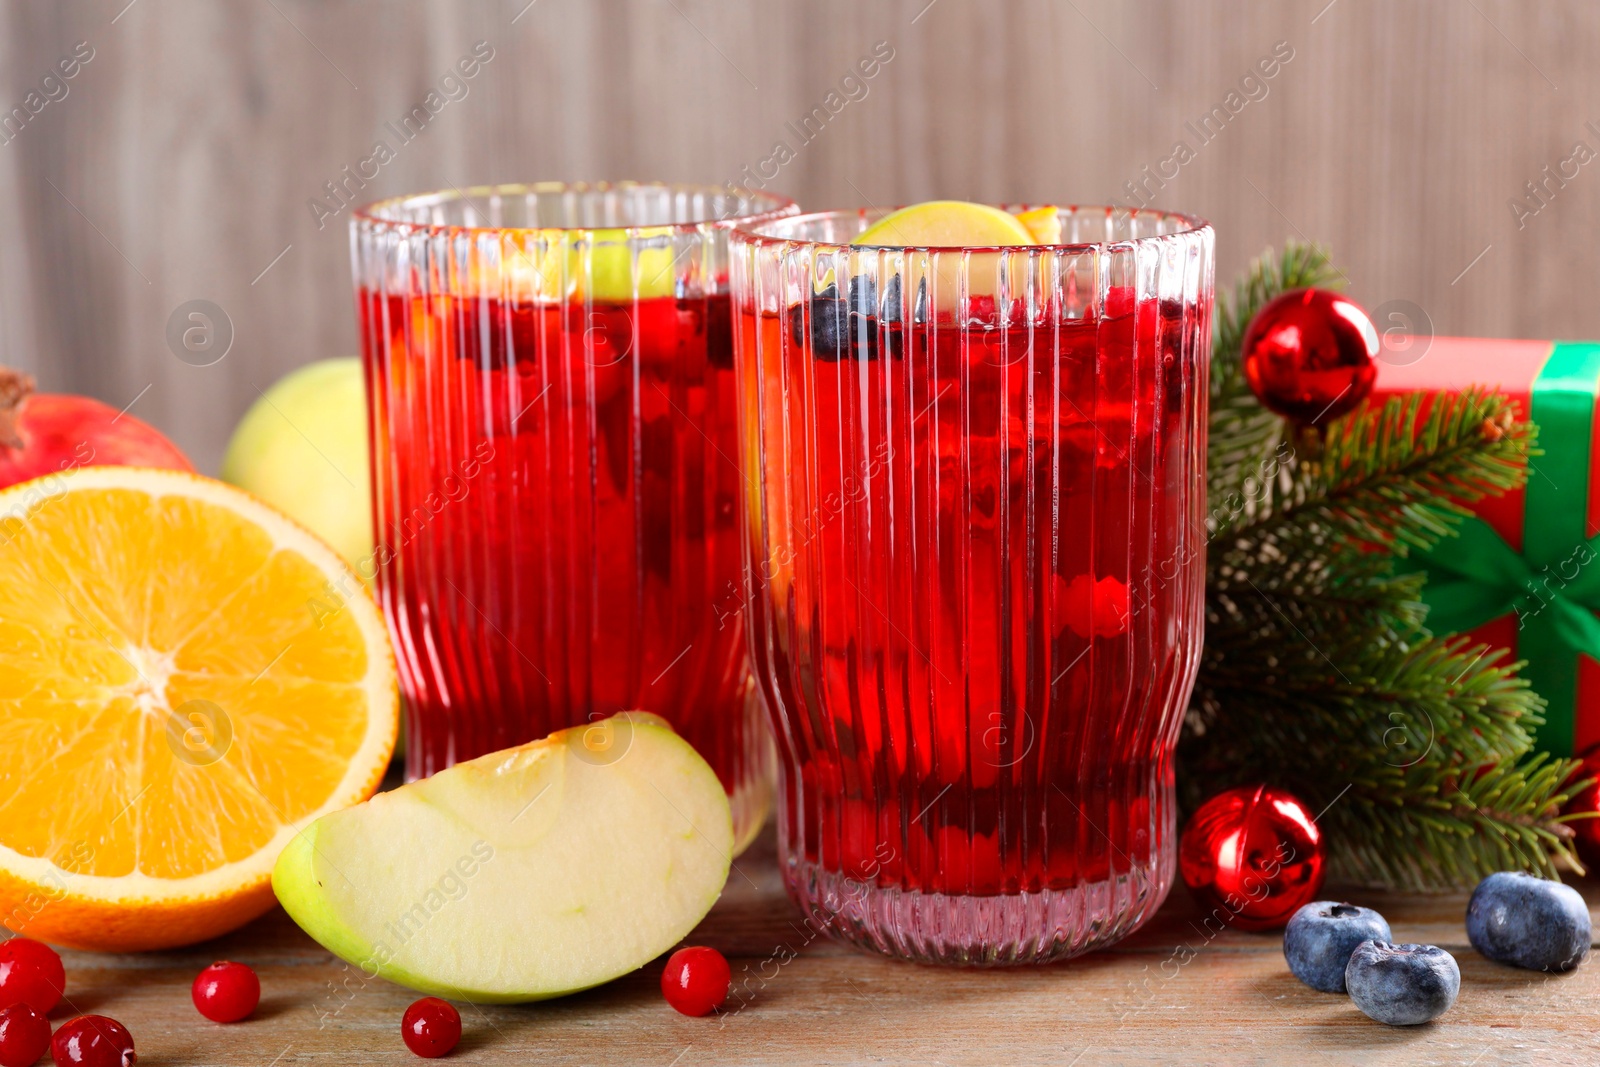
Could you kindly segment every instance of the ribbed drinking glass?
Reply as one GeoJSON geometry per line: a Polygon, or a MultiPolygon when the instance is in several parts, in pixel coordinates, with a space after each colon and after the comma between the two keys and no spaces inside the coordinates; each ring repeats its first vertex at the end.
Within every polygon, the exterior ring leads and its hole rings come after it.
{"type": "Polygon", "coordinates": [[[733,237],[732,276],[745,493],[747,617],[755,672],[775,722],[781,769],[779,828],[784,879],[811,924],[845,940],[908,959],[967,964],[1032,963],[1064,958],[1119,939],[1152,915],[1173,882],[1175,845],[1173,751],[1197,667],[1202,631],[1206,406],[1212,301],[1212,230],[1183,215],[1082,207],[1059,211],[1064,244],[1013,248],[868,248],[849,245],[881,212],[814,214],[743,227],[733,237]]]}
{"type": "Polygon", "coordinates": [[[730,792],[740,847],[760,826],[769,804],[770,738],[750,679],[740,609],[739,499],[727,237],[734,222],[778,218],[797,209],[785,198],[723,187],[619,183],[512,185],[403,197],[366,207],[352,221],[352,252],[368,388],[377,551],[371,570],[395,641],[407,704],[407,776],[414,779],[470,758],[627,708],[662,714],[711,763],[730,792]]]}

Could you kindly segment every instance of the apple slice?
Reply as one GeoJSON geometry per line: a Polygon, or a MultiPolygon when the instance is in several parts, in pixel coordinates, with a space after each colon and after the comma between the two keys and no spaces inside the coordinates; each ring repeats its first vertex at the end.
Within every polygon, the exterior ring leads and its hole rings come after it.
{"type": "Polygon", "coordinates": [[[881,247],[927,247],[948,246],[971,247],[1000,246],[1025,246],[1037,243],[1029,229],[1012,214],[993,206],[961,201],[928,201],[903,208],[886,215],[853,239],[851,245],[881,247]]]}
{"type": "Polygon", "coordinates": [[[589,232],[557,229],[527,230],[512,238],[497,266],[474,259],[470,265],[472,291],[492,295],[507,294],[518,300],[548,303],[589,298],[602,303],[613,304],[673,295],[676,291],[677,265],[673,226],[601,230],[589,232]]]}
{"type": "Polygon", "coordinates": [[[675,252],[672,242],[674,231],[670,226],[635,230],[631,239],[628,230],[598,230],[593,233],[589,264],[590,292],[594,300],[611,303],[626,303],[636,298],[643,299],[672,295],[675,290],[675,252]]]}
{"type": "Polygon", "coordinates": [[[476,1002],[515,1002],[549,998],[597,986],[644,965],[687,935],[718,899],[731,865],[732,827],[726,792],[707,763],[660,718],[643,713],[625,713],[470,761],[317,820],[284,849],[273,872],[273,890],[292,918],[324,947],[367,972],[423,992],[476,1002]]]}
{"type": "Polygon", "coordinates": [[[997,207],[971,202],[943,200],[924,202],[902,208],[882,217],[849,242],[858,250],[851,253],[853,272],[903,277],[902,290],[909,293],[926,286],[933,292],[933,313],[944,316],[965,316],[967,307],[959,303],[963,291],[967,298],[996,295],[1007,283],[1012,294],[1026,292],[1030,274],[1038,267],[1024,250],[1040,242],[1028,220],[1044,221],[1037,211],[1021,218],[997,207]],[[982,253],[972,257],[944,254],[930,270],[928,253],[916,250],[930,248],[1001,249],[1001,253],[982,253]]]}

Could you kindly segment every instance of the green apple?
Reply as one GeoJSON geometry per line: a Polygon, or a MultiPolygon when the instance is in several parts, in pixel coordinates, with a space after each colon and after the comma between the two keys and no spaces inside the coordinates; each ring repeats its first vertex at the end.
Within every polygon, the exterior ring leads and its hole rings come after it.
{"type": "Polygon", "coordinates": [[[596,230],[592,236],[589,267],[591,292],[594,299],[606,302],[627,302],[634,299],[636,279],[638,299],[671,296],[675,291],[673,232],[669,226],[631,231],[615,229],[596,230]]]}
{"type": "MultiPolygon", "coordinates": [[[[591,231],[547,230],[531,231],[523,243],[506,255],[502,269],[513,291],[548,301],[581,297],[612,304],[672,295],[676,292],[675,232],[670,226],[629,229],[610,228],[591,231]]],[[[491,288],[503,283],[492,276],[486,279],[491,288]]]]}
{"type": "Polygon", "coordinates": [[[929,201],[906,207],[886,215],[852,240],[852,245],[887,247],[923,246],[1026,246],[1038,243],[1026,225],[1015,216],[1003,210],[988,205],[959,201],[929,201]]]}
{"type": "Polygon", "coordinates": [[[248,410],[235,431],[222,461],[221,478],[266,500],[322,537],[366,580],[373,577],[373,540],[370,496],[366,402],[360,361],[353,357],[318,361],[297,369],[268,388],[248,410]]]}
{"type": "Polygon", "coordinates": [[[1042,213],[1031,213],[1025,219],[993,206],[961,201],[929,201],[905,207],[884,216],[850,241],[860,250],[853,265],[859,271],[875,260],[878,271],[886,276],[904,272],[906,282],[901,291],[914,292],[911,282],[928,283],[936,312],[961,312],[957,305],[962,296],[993,295],[1000,285],[998,268],[1004,263],[1012,292],[1025,292],[1034,265],[1026,255],[1013,255],[1007,259],[983,254],[969,261],[965,256],[943,255],[930,265],[926,254],[900,252],[902,248],[943,247],[977,248],[1034,246],[1039,243],[1028,222],[1046,226],[1042,213]]]}
{"type": "Polygon", "coordinates": [[[518,1002],[559,996],[602,984],[645,965],[687,935],[717,901],[731,865],[732,827],[727,794],[707,763],[661,719],[644,713],[624,713],[455,766],[316,821],[285,848],[273,870],[273,890],[290,916],[323,946],[365,972],[420,991],[474,1002],[518,1002]]]}

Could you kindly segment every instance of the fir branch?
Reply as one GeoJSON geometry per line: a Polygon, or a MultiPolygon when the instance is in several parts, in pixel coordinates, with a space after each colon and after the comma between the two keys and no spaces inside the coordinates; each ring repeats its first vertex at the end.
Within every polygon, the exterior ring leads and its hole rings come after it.
{"type": "Polygon", "coordinates": [[[1392,561],[1385,555],[1325,539],[1311,544],[1284,544],[1280,542],[1236,539],[1225,548],[1214,548],[1208,573],[1207,637],[1225,647],[1235,631],[1254,632],[1278,615],[1304,631],[1368,633],[1421,626],[1426,611],[1420,596],[1425,579],[1421,573],[1394,575],[1392,561]]]}
{"type": "Polygon", "coordinates": [[[1560,862],[1583,869],[1570,847],[1573,834],[1559,810],[1585,782],[1573,780],[1578,761],[1552,759],[1540,752],[1520,762],[1508,761],[1472,767],[1421,764],[1376,787],[1358,785],[1329,807],[1322,817],[1331,844],[1330,859],[1337,875],[1354,881],[1417,890],[1470,887],[1487,874],[1503,870],[1523,870],[1556,879],[1560,862]]]}
{"type": "Polygon", "coordinates": [[[1468,504],[1521,485],[1526,475],[1526,457],[1537,453],[1532,425],[1516,421],[1508,397],[1472,388],[1458,395],[1411,394],[1391,398],[1380,407],[1366,406],[1330,425],[1319,457],[1292,457],[1285,463],[1286,475],[1259,497],[1232,528],[1219,532],[1238,539],[1291,539],[1305,535],[1307,527],[1342,541],[1352,539],[1404,555],[1411,548],[1428,548],[1450,534],[1468,504]]]}
{"type": "Polygon", "coordinates": [[[1192,718],[1210,716],[1210,723],[1192,724],[1181,749],[1187,794],[1193,799],[1244,781],[1265,781],[1290,790],[1318,810],[1338,876],[1357,881],[1418,890],[1468,886],[1495,870],[1518,869],[1554,876],[1556,862],[1575,864],[1561,807],[1585,783],[1572,781],[1577,761],[1548,761],[1545,755],[1526,756],[1542,702],[1502,661],[1505,651],[1424,637],[1416,647],[1399,654],[1389,669],[1318,685],[1316,672],[1275,692],[1237,688],[1209,692],[1192,718]]]}
{"type": "Polygon", "coordinates": [[[1582,784],[1571,781],[1576,763],[1529,755],[1544,704],[1501,651],[1431,635],[1423,628],[1422,577],[1393,573],[1393,558],[1451,535],[1470,503],[1520,484],[1535,443],[1532,426],[1516,422],[1508,399],[1491,393],[1404,397],[1361,408],[1317,434],[1302,432],[1290,443],[1280,422],[1251,396],[1239,359],[1243,334],[1260,307],[1284,290],[1337,283],[1325,250],[1291,243],[1280,256],[1263,256],[1219,307],[1215,334],[1207,479],[1211,494],[1206,582],[1207,640],[1179,754],[1180,783],[1189,802],[1244,782],[1265,781],[1288,788],[1321,811],[1336,870],[1345,877],[1414,889],[1467,885],[1495,869],[1525,869],[1551,876],[1562,862],[1575,865],[1562,806],[1582,784]]]}
{"type": "Polygon", "coordinates": [[[1327,250],[1320,245],[1289,242],[1279,254],[1269,250],[1257,258],[1235,287],[1231,297],[1224,293],[1217,301],[1213,339],[1209,399],[1208,489],[1214,503],[1245,492],[1247,483],[1280,444],[1282,421],[1259,405],[1249,388],[1242,367],[1241,345],[1249,323],[1267,302],[1287,291],[1308,287],[1339,288],[1344,277],[1332,264],[1327,250]]]}
{"type": "Polygon", "coordinates": [[[1424,635],[1362,647],[1370,635],[1355,633],[1341,646],[1310,650],[1301,634],[1297,643],[1267,633],[1237,649],[1207,647],[1206,689],[1201,693],[1193,739],[1186,739],[1187,770],[1218,781],[1225,778],[1282,780],[1287,774],[1342,784],[1359,781],[1374,789],[1393,778],[1394,769],[1428,761],[1443,766],[1518,759],[1532,746],[1532,729],[1542,722],[1542,702],[1504,660],[1507,652],[1457,639],[1441,640],[1424,635]]]}

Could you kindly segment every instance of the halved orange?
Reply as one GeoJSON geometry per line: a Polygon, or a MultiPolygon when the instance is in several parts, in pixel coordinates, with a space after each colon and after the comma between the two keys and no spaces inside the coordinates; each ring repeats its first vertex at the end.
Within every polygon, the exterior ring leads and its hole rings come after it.
{"type": "Polygon", "coordinates": [[[224,933],[272,907],[271,869],[284,845],[314,818],[371,796],[380,782],[397,737],[398,697],[394,660],[380,614],[361,583],[334,551],[291,520],[240,490],[193,474],[123,467],[91,467],[45,477],[0,491],[0,922],[20,933],[71,947],[132,951],[191,943],[224,933]]]}

